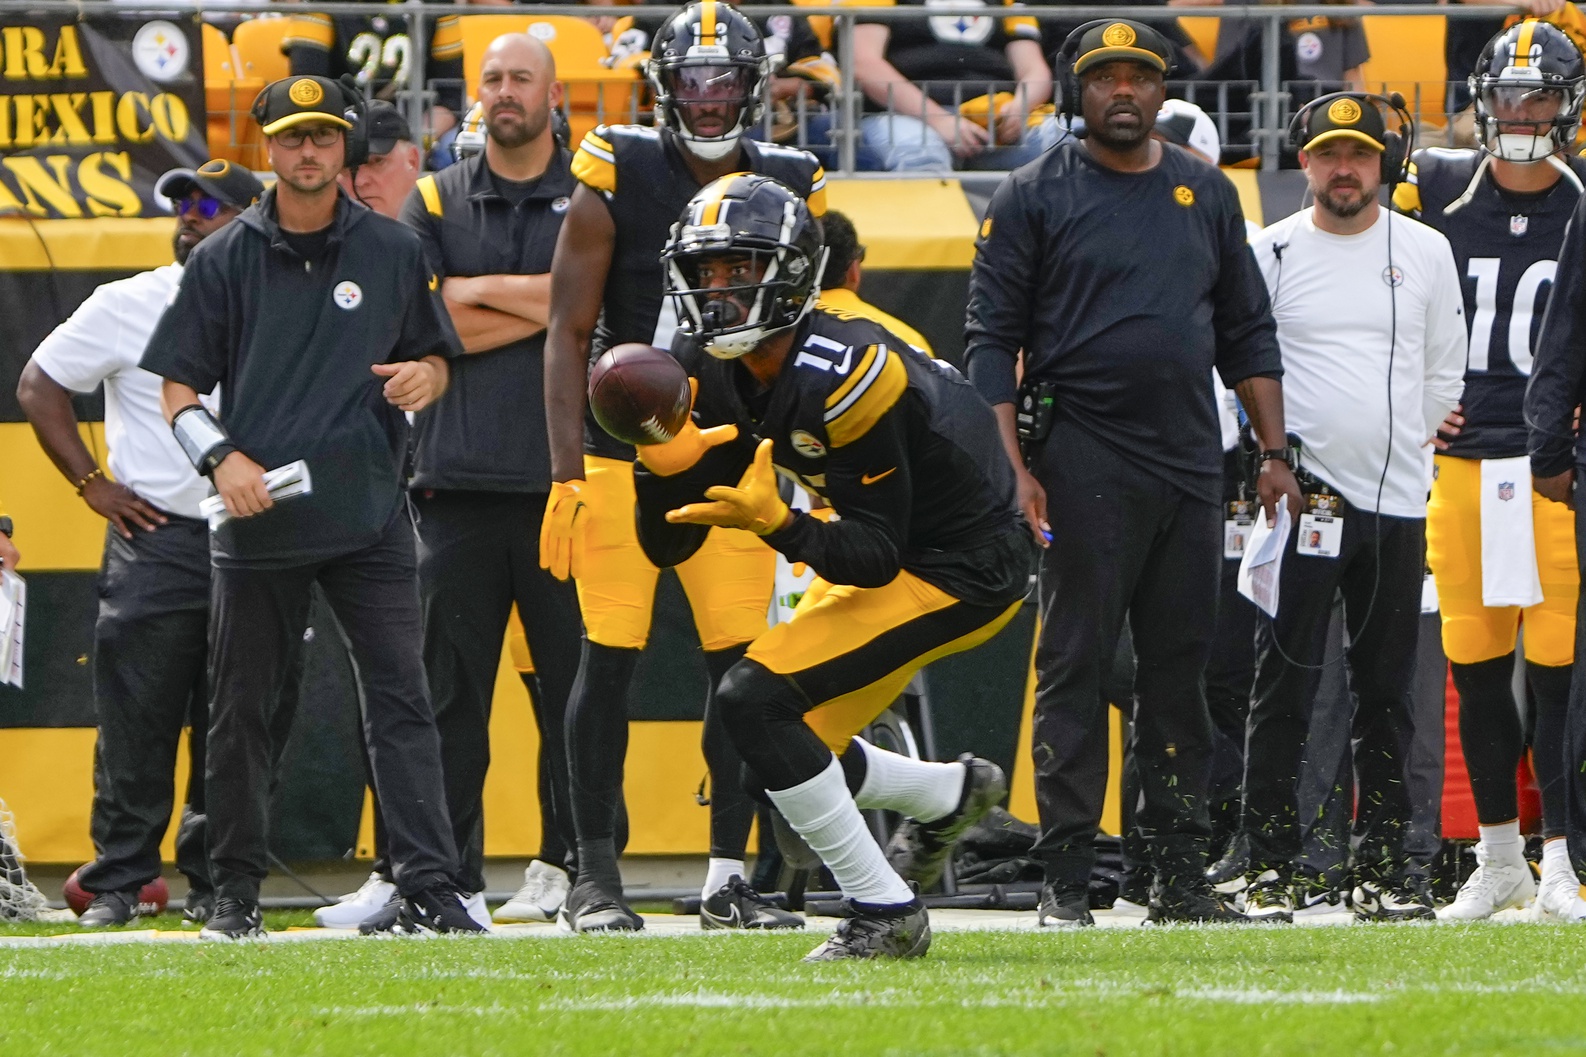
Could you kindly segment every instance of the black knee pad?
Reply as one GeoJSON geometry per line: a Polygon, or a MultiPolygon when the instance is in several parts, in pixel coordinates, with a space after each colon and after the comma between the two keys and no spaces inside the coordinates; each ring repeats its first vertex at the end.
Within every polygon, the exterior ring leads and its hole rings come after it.
{"type": "Polygon", "coordinates": [[[723,724],[748,769],[757,781],[745,785],[782,790],[798,784],[825,769],[832,756],[802,719],[810,704],[792,681],[767,669],[764,665],[746,658],[733,666],[723,678],[716,694],[723,724]]]}

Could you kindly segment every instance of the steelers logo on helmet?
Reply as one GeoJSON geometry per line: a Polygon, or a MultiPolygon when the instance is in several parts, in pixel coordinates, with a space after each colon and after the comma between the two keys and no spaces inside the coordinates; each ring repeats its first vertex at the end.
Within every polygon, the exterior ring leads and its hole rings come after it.
{"type": "Polygon", "coordinates": [[[1133,45],[1137,38],[1135,31],[1125,23],[1114,23],[1104,30],[1102,36],[1102,42],[1109,47],[1127,47],[1133,45]]]}
{"type": "Polygon", "coordinates": [[[1361,106],[1354,100],[1349,98],[1341,98],[1332,103],[1329,107],[1327,113],[1329,120],[1338,125],[1352,125],[1358,123],[1363,113],[1361,106]]]}
{"type": "Polygon", "coordinates": [[[293,103],[305,107],[314,106],[320,103],[324,97],[324,91],[318,82],[309,78],[299,78],[289,89],[288,96],[293,103]]]}

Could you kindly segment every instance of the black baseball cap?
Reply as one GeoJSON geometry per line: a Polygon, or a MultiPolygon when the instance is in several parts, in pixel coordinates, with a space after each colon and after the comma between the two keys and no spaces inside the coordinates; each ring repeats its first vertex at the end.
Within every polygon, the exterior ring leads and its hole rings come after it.
{"type": "Polygon", "coordinates": [[[394,105],[384,100],[374,100],[368,105],[367,118],[369,133],[369,152],[373,155],[383,155],[389,153],[399,141],[416,142],[408,122],[394,105]]]}
{"type": "Polygon", "coordinates": [[[344,115],[347,106],[342,86],[336,81],[321,76],[294,76],[275,81],[266,87],[256,98],[251,112],[266,136],[273,136],[286,129],[310,122],[321,122],[336,125],[344,129],[352,129],[352,124],[344,115]]]}
{"type": "Polygon", "coordinates": [[[1122,60],[1135,61],[1166,74],[1172,55],[1171,45],[1160,33],[1143,23],[1122,19],[1111,21],[1098,21],[1082,33],[1075,53],[1074,74],[1081,74],[1091,67],[1106,62],[1122,60]]]}
{"type": "Polygon", "coordinates": [[[195,169],[176,169],[167,172],[160,177],[155,187],[156,193],[172,201],[183,201],[195,190],[238,209],[245,209],[263,194],[264,187],[260,180],[247,168],[223,159],[212,159],[195,169]]]}
{"type": "Polygon", "coordinates": [[[1302,149],[1309,151],[1326,142],[1342,138],[1355,139],[1378,151],[1384,150],[1386,145],[1386,124],[1381,110],[1368,97],[1350,94],[1341,94],[1330,98],[1331,102],[1324,98],[1316,103],[1307,115],[1304,124],[1302,149]]]}

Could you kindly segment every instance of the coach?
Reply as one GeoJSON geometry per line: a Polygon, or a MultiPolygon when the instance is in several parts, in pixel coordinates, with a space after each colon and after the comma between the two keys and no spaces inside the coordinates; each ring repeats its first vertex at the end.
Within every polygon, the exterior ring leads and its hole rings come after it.
{"type": "Polygon", "coordinates": [[[418,237],[400,224],[349,202],[335,181],[345,162],[363,152],[362,129],[342,115],[355,101],[350,90],[322,77],[295,77],[270,84],[253,105],[279,182],[254,206],[192,255],[174,299],[149,340],[142,366],[165,378],[161,402],[178,441],[197,470],[210,476],[231,518],[212,530],[211,715],[207,772],[211,865],[218,903],[204,935],[237,938],[262,932],[258,893],[267,861],[269,715],[291,642],[304,634],[311,584],[320,583],[349,641],[363,696],[365,731],[407,921],[437,931],[477,931],[453,887],[458,859],[446,814],[438,737],[423,675],[413,528],[403,500],[401,473],[408,431],[402,411],[420,412],[444,390],[457,339],[439,304],[418,237]],[[313,492],[274,506],[263,472],[297,460],[306,461],[313,492]],[[197,397],[221,386],[221,413],[212,416],[197,397]]]}
{"type": "Polygon", "coordinates": [[[1108,725],[1102,687],[1127,612],[1138,662],[1133,740],[1143,793],[1137,822],[1150,845],[1156,872],[1149,913],[1166,921],[1236,919],[1205,882],[1211,730],[1202,683],[1214,629],[1222,545],[1222,445],[1209,375],[1214,367],[1241,398],[1265,455],[1257,493],[1269,518],[1280,501],[1299,502],[1284,449],[1279,356],[1267,296],[1249,249],[1235,189],[1216,168],[1149,135],[1162,102],[1170,45],[1144,24],[1115,20],[1088,23],[1071,34],[1061,54],[1073,64],[1065,97],[1082,110],[1089,138],[1064,143],[1013,173],[996,192],[982,227],[971,275],[966,354],[970,378],[995,410],[1032,530],[1051,532],[1040,570],[1042,628],[1037,648],[1034,758],[1041,836],[1034,853],[1046,867],[1040,923],[1067,927],[1091,924],[1086,896],[1108,773],[1108,725]],[[1022,390],[1014,381],[1021,348],[1026,361],[1022,390]]]}

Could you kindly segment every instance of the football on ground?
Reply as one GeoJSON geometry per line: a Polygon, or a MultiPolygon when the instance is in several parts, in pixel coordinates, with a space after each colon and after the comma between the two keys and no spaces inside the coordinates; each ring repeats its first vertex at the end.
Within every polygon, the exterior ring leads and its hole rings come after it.
{"type": "MultiPolygon", "coordinates": [[[[167,883],[163,877],[159,877],[148,883],[140,890],[137,910],[138,916],[153,916],[163,912],[169,903],[169,891],[167,883]]],[[[68,906],[75,914],[82,915],[95,896],[81,887],[78,880],[81,867],[70,874],[63,887],[63,897],[68,906]]]]}
{"type": "Polygon", "coordinates": [[[686,371],[668,351],[642,343],[625,343],[612,348],[595,360],[589,376],[589,404],[597,423],[614,438],[627,444],[657,444],[671,440],[687,423],[691,405],[691,396],[686,371]]]}

